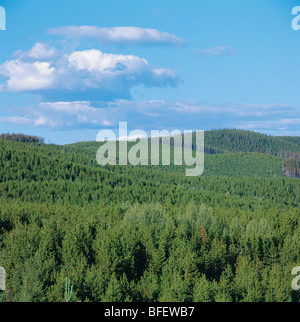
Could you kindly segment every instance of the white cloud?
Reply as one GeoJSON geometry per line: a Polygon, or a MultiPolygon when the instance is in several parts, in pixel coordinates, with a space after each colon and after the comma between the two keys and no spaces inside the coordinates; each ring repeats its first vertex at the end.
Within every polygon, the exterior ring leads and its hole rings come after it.
{"type": "Polygon", "coordinates": [[[179,46],[185,43],[185,40],[178,37],[176,35],[154,29],[147,28],[131,27],[118,27],[102,28],[94,26],[66,26],[64,27],[54,28],[49,30],[49,33],[52,34],[66,36],[73,39],[88,38],[95,39],[103,43],[113,43],[125,45],[135,45],[139,44],[146,45],[166,45],[179,46]]]}
{"type": "Polygon", "coordinates": [[[150,66],[146,59],[131,55],[120,55],[105,53],[95,49],[79,51],[75,51],[70,53],[56,52],[52,59],[45,61],[40,61],[37,57],[46,57],[45,47],[36,44],[32,49],[22,55],[17,59],[4,62],[0,67],[0,74],[6,81],[0,85],[0,91],[23,92],[27,92],[34,91],[43,96],[44,100],[59,101],[84,100],[88,99],[99,100],[106,99],[113,100],[119,98],[129,98],[131,95],[131,87],[141,84],[148,86],[177,86],[178,78],[175,72],[166,68],[157,68],[150,66]],[[31,59],[27,60],[30,55],[31,59]]]}
{"type": "Polygon", "coordinates": [[[0,122],[27,125],[37,127],[45,127],[62,130],[69,129],[99,129],[108,127],[112,129],[118,128],[119,122],[128,122],[128,129],[142,129],[146,131],[166,129],[170,131],[174,129],[185,130],[204,130],[222,128],[238,128],[265,132],[274,131],[288,133],[297,132],[300,124],[300,110],[298,106],[291,106],[284,104],[226,104],[221,105],[190,100],[182,101],[151,100],[147,101],[115,100],[116,101],[104,102],[77,101],[71,102],[45,102],[30,107],[14,109],[15,116],[1,117],[0,122]],[[262,116],[256,113],[260,110],[267,113],[262,116]]]}
{"type": "Polygon", "coordinates": [[[40,103],[39,106],[44,109],[47,110],[52,110],[61,113],[70,114],[68,115],[76,114],[82,112],[90,112],[96,110],[90,106],[90,102],[86,101],[76,101],[74,102],[50,102],[40,103]]]}
{"type": "Polygon", "coordinates": [[[112,116],[106,108],[98,108],[92,107],[90,102],[86,101],[81,102],[49,102],[41,103],[35,106],[28,107],[25,109],[19,110],[20,116],[16,116],[0,117],[0,123],[7,123],[27,125],[35,127],[44,127],[60,129],[83,127],[106,127],[112,124],[111,120],[112,116]]]}
{"type": "Polygon", "coordinates": [[[49,45],[38,42],[29,50],[24,52],[21,50],[19,50],[15,52],[15,56],[22,59],[27,59],[40,60],[38,61],[44,60],[48,60],[58,55],[58,52],[55,47],[49,46],[49,45]]]}
{"type": "Polygon", "coordinates": [[[270,121],[259,120],[257,121],[253,121],[243,122],[236,127],[251,130],[268,130],[273,129],[285,131],[290,129],[291,128],[299,128],[300,124],[300,118],[298,119],[281,119],[270,121]]]}
{"type": "Polygon", "coordinates": [[[51,66],[51,64],[47,62],[41,62],[37,61],[32,63],[24,62],[18,59],[16,60],[8,61],[0,65],[0,74],[7,79],[6,85],[6,89],[9,91],[14,92],[38,90],[50,88],[53,84],[55,75],[55,68],[51,66]]]}
{"type": "Polygon", "coordinates": [[[78,51],[74,52],[70,55],[68,57],[70,64],[79,70],[86,70],[90,72],[111,73],[137,73],[146,68],[149,68],[148,62],[144,58],[140,58],[132,55],[123,55],[105,54],[98,50],[92,49],[93,50],[78,51]]]}
{"type": "Polygon", "coordinates": [[[32,124],[32,122],[29,118],[18,116],[11,116],[7,117],[0,117],[0,123],[9,123],[21,125],[28,125],[32,124]]]}
{"type": "Polygon", "coordinates": [[[45,127],[55,127],[59,125],[60,124],[56,121],[46,117],[42,115],[36,118],[32,118],[31,121],[31,125],[35,126],[36,127],[40,126],[45,127]]]}

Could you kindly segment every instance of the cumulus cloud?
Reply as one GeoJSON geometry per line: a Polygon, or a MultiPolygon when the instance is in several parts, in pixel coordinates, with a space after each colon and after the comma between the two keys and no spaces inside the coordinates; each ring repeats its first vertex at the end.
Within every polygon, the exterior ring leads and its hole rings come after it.
{"type": "Polygon", "coordinates": [[[30,63],[17,59],[18,60],[7,61],[0,66],[0,75],[7,79],[6,83],[5,85],[1,84],[1,89],[13,92],[32,91],[36,90],[47,89],[51,87],[53,83],[55,76],[55,68],[50,66],[52,65],[47,62],[42,62],[38,61],[30,63]]]}
{"type": "Polygon", "coordinates": [[[148,67],[148,62],[144,58],[140,58],[132,55],[125,55],[105,54],[98,50],[87,50],[74,52],[68,57],[68,62],[78,70],[86,70],[90,72],[94,72],[110,74],[116,73],[117,74],[121,74],[125,71],[128,73],[138,73],[148,67]]]}
{"type": "MultiPolygon", "coordinates": [[[[150,123],[153,129],[165,129],[170,130],[177,129],[195,130],[227,127],[266,131],[273,129],[280,131],[297,131],[299,127],[300,113],[299,106],[293,106],[285,104],[215,104],[190,100],[173,101],[159,100],[137,101],[131,100],[131,91],[133,87],[138,85],[162,87],[167,86],[177,86],[179,79],[177,73],[172,69],[151,66],[145,58],[132,55],[105,53],[96,49],[70,51],[58,50],[54,47],[41,43],[36,43],[29,51],[17,51],[14,59],[6,61],[0,65],[0,92],[27,92],[41,95],[41,103],[34,106],[15,107],[11,114],[0,117],[0,123],[7,123],[37,127],[46,127],[54,129],[100,129],[104,127],[117,128],[119,122],[128,121],[131,128],[140,128],[147,131],[150,123]]],[[[141,43],[142,38],[154,41],[156,35],[157,45],[163,38],[161,33],[133,29],[127,34],[117,28],[106,38],[113,42],[130,42],[141,43]]],[[[204,50],[200,50],[199,54],[217,56],[235,53],[230,47],[219,46],[204,50]]],[[[92,29],[80,29],[79,38],[83,37],[87,30],[90,34],[92,29]]],[[[100,37],[99,28],[96,28],[94,38],[100,37]]],[[[170,39],[167,33],[165,40],[170,39]]]]}
{"type": "Polygon", "coordinates": [[[20,54],[18,59],[7,61],[0,65],[0,75],[4,78],[5,82],[0,85],[0,91],[23,92],[34,92],[41,95],[47,101],[54,101],[99,100],[106,99],[111,100],[121,98],[131,98],[131,87],[141,84],[148,86],[176,86],[178,82],[178,76],[173,70],[166,68],[156,68],[151,66],[146,59],[131,55],[120,55],[104,53],[95,49],[79,51],[75,51],[68,53],[62,52],[57,56],[58,53],[50,50],[47,61],[41,61],[40,57],[46,59],[47,51],[41,44],[36,44],[30,51],[20,54]]]}
{"type": "Polygon", "coordinates": [[[15,54],[18,58],[25,59],[39,60],[40,61],[47,60],[53,58],[58,55],[58,52],[56,48],[43,43],[38,42],[29,50],[24,52],[21,50],[16,51],[15,54]]]}
{"type": "Polygon", "coordinates": [[[133,27],[118,27],[102,28],[94,26],[66,26],[64,27],[54,28],[47,31],[51,34],[65,36],[73,39],[88,38],[95,39],[102,43],[111,43],[123,45],[163,45],[180,46],[184,44],[185,40],[176,36],[176,35],[154,29],[147,28],[133,27]]]}

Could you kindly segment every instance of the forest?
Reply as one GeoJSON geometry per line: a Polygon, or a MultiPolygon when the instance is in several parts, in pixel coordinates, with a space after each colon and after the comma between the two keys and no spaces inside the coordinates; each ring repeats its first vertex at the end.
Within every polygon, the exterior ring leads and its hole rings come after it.
{"type": "Polygon", "coordinates": [[[100,142],[85,142],[62,146],[44,143],[42,138],[18,134],[4,134],[0,136],[0,265],[6,269],[6,290],[0,293],[0,302],[243,302],[300,302],[300,291],[293,290],[291,284],[294,277],[291,273],[294,267],[300,266],[300,253],[299,162],[300,144],[299,137],[275,137],[248,131],[226,130],[205,131],[205,173],[198,177],[185,177],[184,166],[108,166],[99,166],[96,161],[96,153],[100,142]]]}

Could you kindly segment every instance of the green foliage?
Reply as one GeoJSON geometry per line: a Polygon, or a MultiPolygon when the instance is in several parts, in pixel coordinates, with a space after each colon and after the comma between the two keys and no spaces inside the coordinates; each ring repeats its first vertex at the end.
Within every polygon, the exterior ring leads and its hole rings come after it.
{"type": "MultiPolygon", "coordinates": [[[[211,143],[223,135],[222,147],[235,153],[206,155],[206,171],[203,176],[191,178],[184,175],[183,167],[98,166],[95,161],[96,143],[84,143],[61,147],[30,142],[17,142],[10,140],[0,140],[0,263],[7,271],[6,292],[0,296],[1,301],[49,302],[76,301],[189,301],[224,302],[257,301],[299,301],[299,297],[291,288],[291,271],[294,266],[299,266],[300,257],[299,194],[299,179],[285,178],[281,173],[282,159],[265,153],[262,148],[265,141],[261,141],[260,151],[251,152],[245,147],[242,152],[238,152],[241,147],[234,138],[230,144],[227,131],[211,134],[211,143]]],[[[280,139],[271,150],[271,154],[294,147],[297,140],[280,139]]],[[[242,143],[262,136],[251,133],[237,132],[242,143]]],[[[271,145],[273,138],[263,136],[271,145]]],[[[256,151],[260,145],[255,143],[256,151]]],[[[215,145],[213,149],[222,149],[215,145]]]]}
{"type": "Polygon", "coordinates": [[[223,130],[214,130],[205,132],[205,141],[206,149],[210,148],[218,153],[247,152],[254,152],[265,153],[277,156],[279,156],[285,151],[300,152],[299,138],[295,137],[275,137],[250,131],[240,130],[225,129],[223,130]]]}

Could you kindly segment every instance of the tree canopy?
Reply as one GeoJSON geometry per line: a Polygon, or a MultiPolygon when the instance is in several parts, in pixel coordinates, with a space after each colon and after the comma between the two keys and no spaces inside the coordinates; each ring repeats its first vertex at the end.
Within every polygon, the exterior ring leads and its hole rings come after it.
{"type": "Polygon", "coordinates": [[[99,166],[95,159],[95,152],[100,143],[90,142],[64,146],[42,144],[38,141],[2,138],[0,142],[0,265],[6,269],[6,291],[0,294],[0,301],[34,301],[38,302],[71,301],[123,301],[268,302],[299,301],[299,294],[291,288],[293,266],[300,266],[299,179],[286,177],[283,172],[283,164],[286,160],[274,154],[279,148],[288,151],[290,144],[298,144],[296,140],[279,139],[287,144],[271,149],[271,153],[241,149],[220,154],[205,154],[205,175],[198,177],[186,177],[182,166],[99,166]]]}

